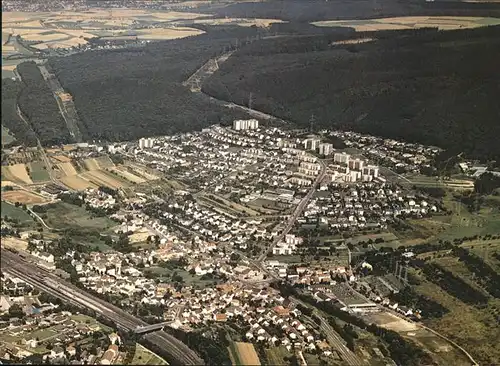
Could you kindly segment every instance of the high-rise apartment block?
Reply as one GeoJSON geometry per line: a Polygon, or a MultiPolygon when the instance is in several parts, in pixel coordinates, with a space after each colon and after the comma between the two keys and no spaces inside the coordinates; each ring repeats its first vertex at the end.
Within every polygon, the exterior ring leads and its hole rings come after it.
{"type": "Polygon", "coordinates": [[[249,130],[258,129],[259,125],[259,121],[255,119],[251,119],[247,120],[234,120],[233,123],[233,129],[236,130],[249,130]]]}
{"type": "Polygon", "coordinates": [[[152,148],[154,145],[154,139],[152,138],[142,138],[140,139],[139,140],[139,148],[143,149],[146,148],[152,148]]]}
{"type": "Polygon", "coordinates": [[[334,162],[348,165],[349,164],[350,156],[349,154],[343,153],[335,153],[334,156],[334,162]]]}
{"type": "Polygon", "coordinates": [[[319,146],[319,154],[327,156],[331,154],[333,151],[333,145],[330,143],[320,143],[319,146]]]}
{"type": "Polygon", "coordinates": [[[317,150],[319,145],[321,142],[321,140],[320,139],[312,138],[308,138],[303,141],[304,148],[307,150],[317,150]]]}

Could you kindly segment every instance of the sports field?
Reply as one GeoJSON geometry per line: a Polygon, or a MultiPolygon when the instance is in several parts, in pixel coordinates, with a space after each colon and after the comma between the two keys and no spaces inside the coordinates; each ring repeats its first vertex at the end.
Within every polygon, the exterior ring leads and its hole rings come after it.
{"type": "Polygon", "coordinates": [[[22,204],[28,204],[26,205],[34,204],[38,204],[48,202],[45,198],[30,192],[23,190],[14,190],[2,192],[2,200],[12,203],[18,202],[22,204]]]}

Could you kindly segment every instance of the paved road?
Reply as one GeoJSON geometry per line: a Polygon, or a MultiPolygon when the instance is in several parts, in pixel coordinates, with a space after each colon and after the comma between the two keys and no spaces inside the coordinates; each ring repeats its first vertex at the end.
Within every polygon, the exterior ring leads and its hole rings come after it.
{"type": "MultiPolygon", "coordinates": [[[[16,254],[3,249],[1,251],[1,263],[2,271],[9,273],[46,292],[65,301],[92,309],[107,318],[113,321],[119,326],[127,330],[134,330],[139,326],[147,326],[148,324],[125,311],[94,296],[87,293],[47,271],[25,261],[16,254]]],[[[168,360],[170,364],[189,365],[201,365],[205,363],[197,354],[176,338],[162,331],[147,334],[145,337],[165,351],[169,355],[168,360]]]]}
{"type": "Polygon", "coordinates": [[[45,223],[45,222],[36,212],[32,211],[32,209],[28,207],[28,211],[37,219],[41,222],[43,226],[49,230],[57,232],[57,231],[61,231],[60,229],[56,229],[49,226],[45,223]]]}
{"type": "Polygon", "coordinates": [[[320,174],[317,177],[306,196],[302,199],[296,208],[293,213],[289,218],[287,225],[280,235],[278,235],[271,245],[261,255],[258,260],[262,262],[278,243],[282,241],[284,237],[288,234],[293,227],[295,223],[298,218],[302,213],[307,206],[309,202],[316,190],[317,186],[326,175],[326,164],[320,160],[321,168],[320,174]]]}

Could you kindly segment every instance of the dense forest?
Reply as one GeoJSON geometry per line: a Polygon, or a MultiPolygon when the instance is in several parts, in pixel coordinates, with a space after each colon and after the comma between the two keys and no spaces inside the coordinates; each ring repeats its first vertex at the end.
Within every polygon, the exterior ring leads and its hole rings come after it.
{"type": "Polygon", "coordinates": [[[95,51],[50,60],[50,66],[55,72],[63,87],[72,94],[80,119],[92,138],[111,140],[122,140],[196,130],[215,123],[228,122],[236,118],[244,118],[248,116],[236,110],[225,109],[202,94],[195,94],[181,84],[209,59],[240,44],[251,36],[255,36],[259,31],[254,28],[228,27],[211,27],[205,34],[184,39],[152,43],[140,48],[95,51]]]}
{"type": "Polygon", "coordinates": [[[16,66],[23,83],[23,87],[18,96],[18,101],[19,107],[30,123],[33,129],[38,136],[42,144],[47,145],[55,145],[65,143],[69,143],[71,139],[66,123],[60,112],[59,108],[51,90],[43,78],[37,66],[34,62],[26,62],[16,66]]]}
{"type": "Polygon", "coordinates": [[[247,106],[252,92],[252,108],[307,126],[313,113],[316,127],[334,127],[441,146],[456,153],[464,152],[471,157],[490,159],[500,158],[500,145],[497,140],[500,133],[500,104],[496,101],[500,92],[500,27],[486,27],[481,29],[440,32],[429,30],[420,31],[361,33],[356,36],[378,38],[373,42],[345,45],[332,44],[339,36],[335,34],[328,34],[264,39],[244,47],[233,54],[203,86],[203,92],[218,98],[247,106]]]}
{"type": "Polygon", "coordinates": [[[9,129],[10,132],[14,135],[16,139],[12,144],[16,145],[20,143],[26,146],[36,146],[37,144],[36,136],[30,127],[22,121],[17,112],[17,98],[23,88],[23,84],[19,81],[15,81],[9,78],[2,79],[1,118],[1,124],[9,129]]]}
{"type": "Polygon", "coordinates": [[[202,11],[222,17],[237,17],[272,18],[285,20],[306,22],[318,20],[343,19],[359,19],[380,17],[401,16],[431,15],[492,16],[500,16],[500,5],[492,3],[473,3],[453,1],[444,1],[426,2],[415,0],[406,1],[390,0],[379,0],[375,2],[371,0],[358,0],[354,1],[344,0],[332,0],[328,1],[314,0],[270,0],[266,1],[240,2],[221,7],[208,7],[202,11]]]}

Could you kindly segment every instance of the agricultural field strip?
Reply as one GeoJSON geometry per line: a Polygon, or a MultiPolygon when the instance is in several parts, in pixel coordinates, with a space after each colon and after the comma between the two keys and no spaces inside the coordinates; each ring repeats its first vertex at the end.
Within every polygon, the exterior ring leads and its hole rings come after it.
{"type": "Polygon", "coordinates": [[[25,190],[21,189],[17,190],[2,192],[2,200],[8,201],[13,203],[18,202],[22,204],[32,204],[43,203],[47,202],[47,199],[32,192],[25,190]]]}
{"type": "Polygon", "coordinates": [[[147,180],[143,178],[133,174],[123,169],[117,167],[115,168],[111,168],[111,170],[115,172],[119,175],[131,182],[134,183],[138,184],[145,183],[147,180]]]}
{"type": "Polygon", "coordinates": [[[69,176],[63,177],[59,179],[64,185],[73,190],[84,190],[88,188],[94,188],[95,190],[99,186],[83,178],[78,175],[73,175],[75,176],[69,176]]]}
{"type": "Polygon", "coordinates": [[[400,29],[407,29],[427,27],[437,27],[443,30],[447,30],[480,27],[490,25],[500,25],[500,19],[483,17],[450,17],[440,16],[434,17],[424,16],[416,17],[403,17],[385,18],[365,20],[343,20],[321,21],[310,23],[316,26],[325,27],[339,26],[352,27],[358,31],[400,29]]]}
{"type": "Polygon", "coordinates": [[[6,180],[11,180],[15,182],[20,182],[26,184],[33,184],[33,182],[29,176],[26,169],[26,165],[24,164],[14,164],[16,165],[8,166],[2,166],[2,175],[5,175],[6,180]]]}
{"type": "Polygon", "coordinates": [[[87,178],[92,182],[99,185],[104,185],[114,189],[125,187],[128,185],[120,181],[116,178],[108,174],[104,171],[98,170],[94,170],[92,171],[88,171],[80,174],[80,176],[87,178]]]}

